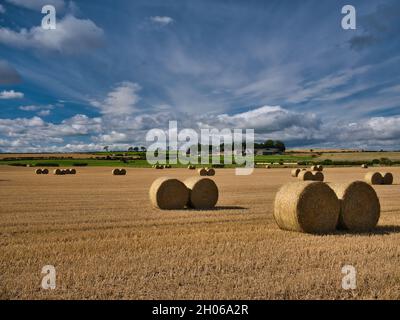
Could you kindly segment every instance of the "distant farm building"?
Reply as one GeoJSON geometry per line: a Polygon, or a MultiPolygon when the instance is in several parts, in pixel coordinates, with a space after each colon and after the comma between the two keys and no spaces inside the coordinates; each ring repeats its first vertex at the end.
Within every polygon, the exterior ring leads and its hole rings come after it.
{"type": "Polygon", "coordinates": [[[280,149],[276,148],[261,148],[259,149],[255,149],[255,155],[269,155],[280,154],[283,152],[280,149]]]}

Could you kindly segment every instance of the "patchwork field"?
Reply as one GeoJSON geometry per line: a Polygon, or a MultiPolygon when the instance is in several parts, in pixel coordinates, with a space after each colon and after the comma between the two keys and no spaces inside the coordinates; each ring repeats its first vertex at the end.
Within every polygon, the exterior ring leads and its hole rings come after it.
{"type": "MultiPolygon", "coordinates": [[[[395,174],[394,186],[375,186],[381,200],[382,212],[379,225],[375,232],[366,234],[351,234],[343,232],[322,236],[280,231],[273,219],[273,202],[276,191],[284,183],[296,180],[290,176],[290,169],[257,169],[252,176],[235,176],[232,169],[217,170],[215,178],[220,190],[220,200],[215,211],[160,211],[151,207],[148,198],[148,189],[154,179],[164,174],[184,179],[195,173],[184,169],[157,170],[128,168],[128,176],[111,176],[111,168],[103,167],[78,168],[77,176],[36,176],[33,168],[0,167],[0,299],[7,299],[214,299],[400,299],[400,168],[386,168],[395,174]],[[57,272],[57,289],[44,291],[41,286],[41,268],[46,265],[54,265],[57,272]],[[353,265],[357,271],[357,289],[348,291],[341,289],[342,275],[341,270],[344,265],[353,265]]],[[[331,168],[324,171],[327,182],[336,182],[362,179],[367,170],[359,168],[331,168]]]]}

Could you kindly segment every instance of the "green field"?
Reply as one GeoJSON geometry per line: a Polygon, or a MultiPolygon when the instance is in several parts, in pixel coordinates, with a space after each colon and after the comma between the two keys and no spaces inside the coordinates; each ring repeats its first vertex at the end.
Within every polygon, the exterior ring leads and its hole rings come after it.
{"type": "MultiPolygon", "coordinates": [[[[151,167],[146,160],[131,160],[126,162],[126,163],[119,160],[107,160],[85,159],[52,159],[48,160],[0,160],[0,165],[28,165],[33,167],[39,164],[43,166],[54,164],[56,164],[61,167],[71,167],[78,163],[85,163],[89,166],[97,166],[120,167],[151,167]]],[[[255,163],[260,162],[288,162],[309,161],[314,158],[308,156],[300,157],[302,156],[280,155],[273,155],[271,156],[255,156],[255,163]]],[[[213,160],[217,160],[220,158],[220,162],[223,163],[225,157],[213,157],[209,159],[211,164],[213,160]]],[[[187,165],[180,164],[175,165],[171,165],[174,167],[184,167],[187,165]]],[[[233,167],[237,165],[226,165],[226,167],[233,167]]],[[[111,153],[101,153],[105,156],[111,153]]],[[[140,155],[137,152],[136,155],[140,155]]]]}
{"type": "MultiPolygon", "coordinates": [[[[255,156],[254,159],[255,164],[274,163],[295,163],[299,162],[304,165],[308,165],[314,163],[319,163],[329,166],[357,166],[365,162],[369,164],[400,165],[400,152],[350,152],[348,153],[323,153],[319,155],[311,154],[297,154],[267,155],[255,156]]],[[[27,159],[19,158],[4,160],[0,160],[0,165],[15,165],[26,166],[28,165],[33,167],[39,165],[44,167],[53,164],[62,167],[71,167],[78,163],[88,164],[87,166],[127,167],[147,168],[152,166],[144,158],[146,153],[140,152],[131,152],[125,153],[107,152],[88,154],[88,159],[83,158],[75,159],[51,159],[27,159]],[[135,156],[139,156],[143,159],[123,161],[116,159],[111,160],[90,158],[91,157],[104,157],[108,156],[112,157],[124,154],[129,157],[135,156]]],[[[210,158],[208,166],[214,163],[224,163],[224,156],[215,156],[210,158]]],[[[187,164],[173,164],[172,167],[186,167],[187,164]]],[[[236,167],[239,165],[233,164],[231,165],[225,165],[225,167],[236,167]]],[[[196,166],[200,167],[203,165],[199,164],[196,166]]],[[[46,155],[40,155],[42,158],[46,155]]]]}

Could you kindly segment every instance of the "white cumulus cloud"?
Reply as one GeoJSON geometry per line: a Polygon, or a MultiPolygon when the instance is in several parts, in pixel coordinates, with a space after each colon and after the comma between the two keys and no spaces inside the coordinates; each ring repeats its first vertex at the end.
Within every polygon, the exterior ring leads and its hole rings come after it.
{"type": "Polygon", "coordinates": [[[38,50],[56,51],[61,53],[72,54],[101,46],[104,32],[93,21],[86,19],[79,19],[70,14],[57,22],[57,30],[44,30],[41,26],[37,26],[30,29],[22,29],[18,32],[4,27],[0,28],[0,43],[9,46],[21,49],[32,48],[38,50]]]}
{"type": "Polygon", "coordinates": [[[153,16],[149,18],[152,22],[162,26],[165,26],[170,24],[174,22],[174,19],[170,17],[166,16],[153,16]]]}
{"type": "Polygon", "coordinates": [[[128,115],[134,113],[137,109],[136,104],[140,99],[138,92],[141,88],[137,83],[127,82],[123,82],[115,88],[110,92],[108,94],[104,101],[90,100],[91,105],[99,109],[102,114],[107,115],[115,116],[128,115]]]}
{"type": "Polygon", "coordinates": [[[62,9],[66,6],[64,0],[5,0],[8,2],[16,6],[22,7],[27,9],[40,11],[43,6],[48,5],[52,5],[57,9],[62,9]]]}
{"type": "Polygon", "coordinates": [[[22,99],[24,96],[24,94],[20,92],[17,92],[13,90],[7,91],[6,90],[1,92],[0,93],[0,99],[6,100],[9,99],[22,99]]]}

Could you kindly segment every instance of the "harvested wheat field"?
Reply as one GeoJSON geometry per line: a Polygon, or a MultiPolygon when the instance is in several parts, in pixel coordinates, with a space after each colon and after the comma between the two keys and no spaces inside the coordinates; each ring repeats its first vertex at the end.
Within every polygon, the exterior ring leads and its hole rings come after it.
{"type": "MultiPolygon", "coordinates": [[[[149,169],[128,169],[128,176],[117,177],[110,174],[111,168],[81,168],[77,176],[37,175],[29,168],[0,167],[0,299],[7,299],[233,299],[379,299],[400,299],[400,168],[379,168],[382,172],[391,171],[394,175],[394,184],[373,186],[380,198],[382,210],[378,228],[373,232],[361,234],[340,231],[324,236],[285,231],[279,229],[273,219],[273,203],[277,190],[285,183],[293,181],[289,169],[256,170],[252,176],[235,176],[232,169],[221,169],[213,179],[218,184],[219,198],[216,209],[205,211],[188,210],[164,211],[153,208],[149,200],[149,187],[156,178],[166,175],[183,180],[197,174],[187,169],[172,169],[167,172],[149,169]],[[44,265],[54,265],[57,273],[57,288],[53,290],[41,290],[41,270],[44,265]],[[357,289],[348,291],[342,289],[343,265],[353,265],[357,271],[357,289]]],[[[324,173],[326,182],[341,182],[364,179],[365,170],[361,168],[325,168],[324,173]]]]}

